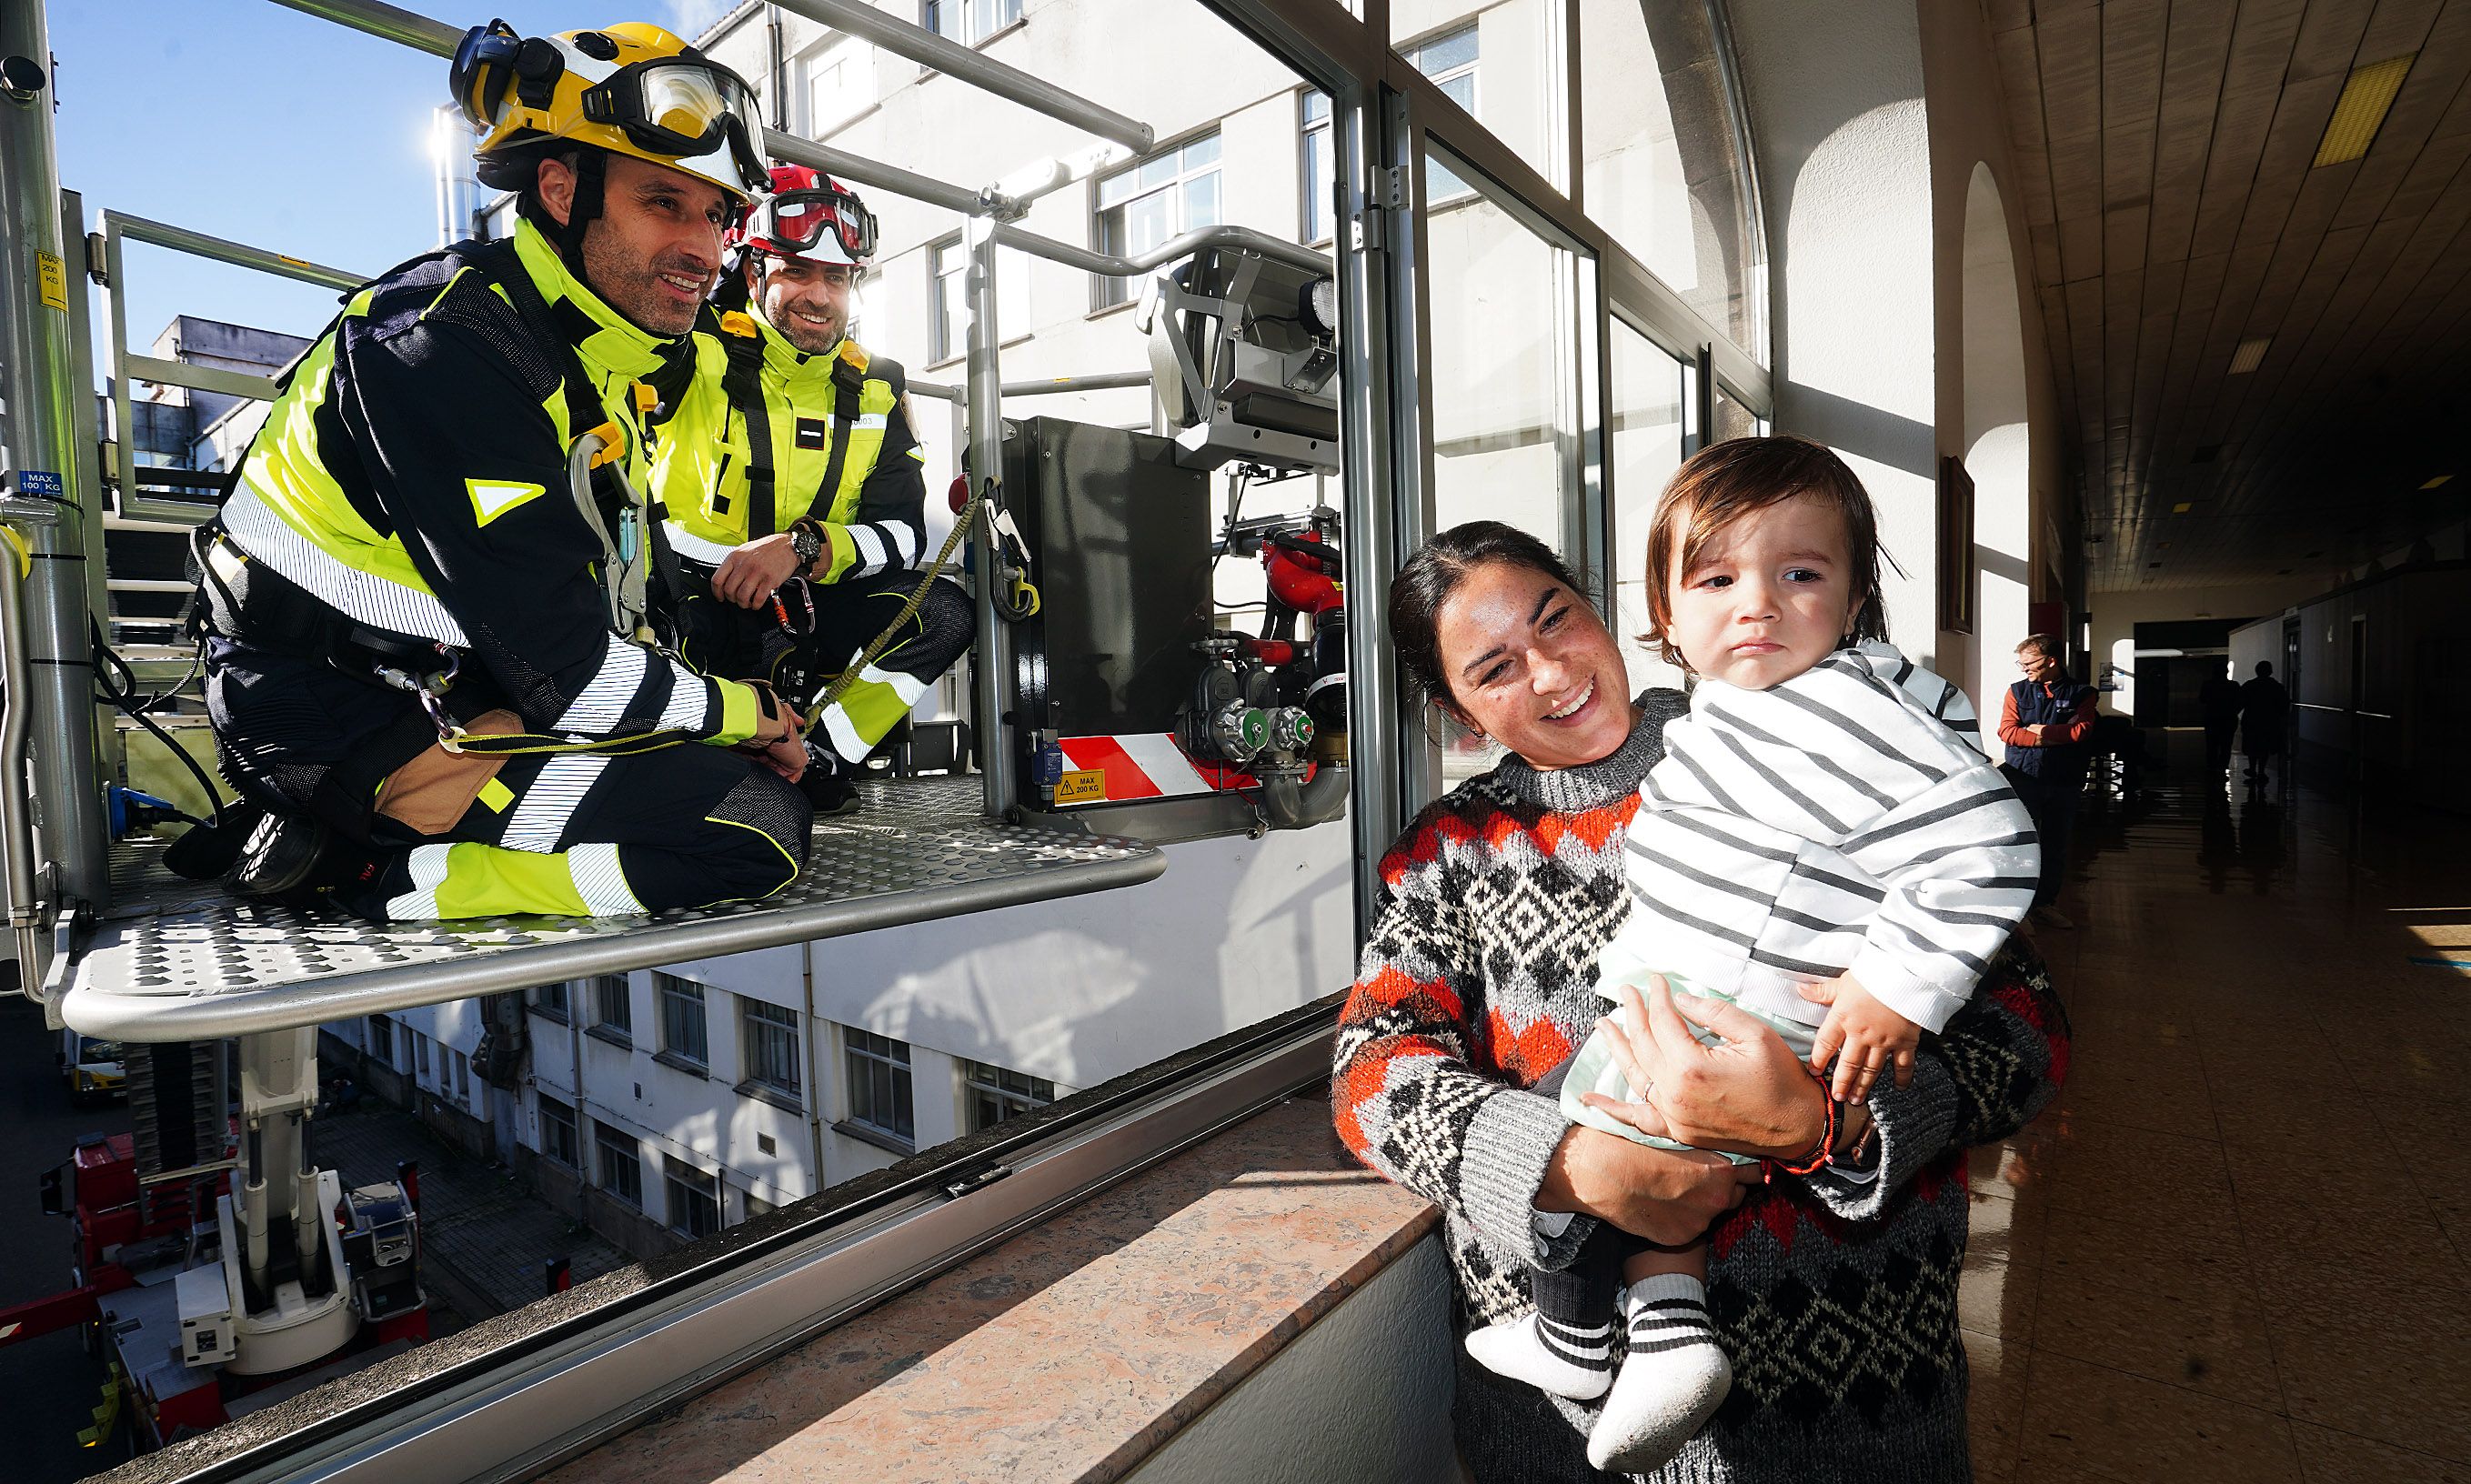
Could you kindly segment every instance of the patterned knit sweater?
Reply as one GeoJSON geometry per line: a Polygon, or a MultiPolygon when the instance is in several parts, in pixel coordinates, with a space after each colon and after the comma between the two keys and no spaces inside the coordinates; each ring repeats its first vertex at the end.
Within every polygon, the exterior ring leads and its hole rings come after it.
{"type": "MultiPolygon", "coordinates": [[[[1340,1025],[1332,1097],[1339,1136],[1371,1168],[1443,1207],[1464,1326],[1496,1323],[1529,1308],[1528,1265],[1565,1266],[1595,1224],[1581,1216],[1559,1238],[1539,1238],[1531,1200],[1568,1124],[1553,1099],[1526,1091],[1572,1053],[1602,1008],[1592,989],[1597,952],[1629,911],[1621,858],[1640,779],[1662,756],[1662,726],[1688,709],[1679,692],[1642,695],[1643,720],[1616,753],[1584,767],[1540,772],[1515,757],[1425,808],[1381,863],[1387,895],[1340,1025]]],[[[1806,1179],[1779,1176],[1711,1231],[1710,1306],[1736,1378],[1730,1398],[1707,1430],[1656,1478],[1662,1484],[1703,1481],[1968,1479],[1965,1366],[1955,1299],[1968,1219],[1963,1150],[2019,1129],[2055,1093],[2068,1055],[2064,1017],[2030,947],[2017,943],[1996,960],[1968,1006],[1925,1044],[1912,1086],[1873,1093],[1878,1163],[1868,1180],[1826,1169],[1806,1179]]],[[[1503,1382],[1462,1361],[1455,1416],[1461,1450],[1479,1484],[1594,1479],[1582,1447],[1594,1408],[1503,1382]]]]}

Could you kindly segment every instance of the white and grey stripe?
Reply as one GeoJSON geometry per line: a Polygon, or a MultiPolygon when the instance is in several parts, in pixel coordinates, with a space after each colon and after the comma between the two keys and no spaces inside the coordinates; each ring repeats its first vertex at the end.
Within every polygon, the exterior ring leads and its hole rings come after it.
{"type": "Polygon", "coordinates": [[[1666,756],[1641,786],[1642,807],[1626,838],[1625,868],[1636,906],[1605,963],[1646,963],[1687,975],[1770,1019],[1814,1025],[1824,1012],[1794,993],[1793,982],[1850,973],[1889,1006],[1933,1030],[1943,1025],[2030,905],[2039,846],[2020,801],[1954,722],[1972,719],[1969,705],[1947,682],[1882,644],[1846,651],[1765,692],[1701,682],[1688,716],[1665,728],[1666,756]]]}
{"type": "Polygon", "coordinates": [[[851,525],[843,528],[851,538],[856,554],[855,561],[843,576],[857,577],[872,576],[886,569],[888,559],[885,542],[877,528],[867,525],[851,525]]]}
{"type": "Polygon", "coordinates": [[[388,899],[384,908],[388,921],[435,920],[439,915],[436,891],[446,879],[452,844],[432,844],[415,847],[409,855],[407,864],[413,890],[388,899]]]}
{"type": "Polygon", "coordinates": [[[644,913],[646,909],[627,883],[618,859],[618,845],[607,843],[578,844],[565,854],[571,880],[588,913],[597,916],[644,913]]]}
{"type": "Polygon", "coordinates": [[[506,827],[499,843],[506,848],[544,854],[555,853],[577,809],[610,761],[606,754],[568,753],[552,757],[525,790],[506,827]]]}
{"type": "Polygon", "coordinates": [[[657,724],[662,730],[678,729],[700,733],[709,733],[718,729],[712,719],[717,697],[713,683],[690,671],[673,659],[664,660],[671,673],[671,691],[657,724]]]}
{"type": "Polygon", "coordinates": [[[608,735],[625,718],[642,688],[648,666],[649,652],[613,634],[605,636],[602,661],[592,681],[578,694],[555,724],[557,731],[594,736],[608,735]]]}
{"type": "Polygon", "coordinates": [[[228,534],[244,553],[338,610],[361,622],[390,632],[426,638],[459,648],[471,647],[464,630],[435,596],[350,567],[295,531],[245,480],[225,504],[222,517],[228,534]]]}

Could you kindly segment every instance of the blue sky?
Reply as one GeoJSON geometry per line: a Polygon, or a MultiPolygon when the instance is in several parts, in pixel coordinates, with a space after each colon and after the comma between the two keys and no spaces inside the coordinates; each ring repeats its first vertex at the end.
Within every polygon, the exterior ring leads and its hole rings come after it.
{"type": "MultiPolygon", "coordinates": [[[[82,192],[90,229],[101,208],[164,221],[350,271],[374,273],[435,245],[435,212],[427,130],[434,106],[446,98],[447,62],[261,0],[50,0],[51,41],[59,63],[57,130],[62,185],[82,192]]],[[[176,314],[187,313],[309,335],[335,312],[331,293],[154,248],[131,246],[127,265],[130,341],[141,350],[176,314]]],[[[466,14],[436,0],[401,0],[409,8],[462,27],[499,16],[530,35],[643,17],[692,34],[726,12],[724,0],[492,0],[466,14]]],[[[98,379],[106,329],[97,318],[98,379]]]]}

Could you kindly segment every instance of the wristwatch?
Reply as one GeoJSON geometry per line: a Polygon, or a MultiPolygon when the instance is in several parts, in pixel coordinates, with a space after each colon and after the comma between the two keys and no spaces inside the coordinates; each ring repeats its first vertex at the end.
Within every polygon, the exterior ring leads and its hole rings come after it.
{"type": "Polygon", "coordinates": [[[793,552],[798,563],[798,576],[808,576],[821,554],[824,544],[824,536],[820,525],[810,518],[803,517],[792,525],[788,532],[793,552]]]}

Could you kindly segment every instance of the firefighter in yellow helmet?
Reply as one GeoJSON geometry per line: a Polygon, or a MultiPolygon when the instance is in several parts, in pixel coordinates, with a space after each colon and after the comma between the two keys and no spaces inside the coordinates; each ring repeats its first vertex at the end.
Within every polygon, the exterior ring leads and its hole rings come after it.
{"type": "MultiPolygon", "coordinates": [[[[855,193],[809,167],[778,164],[732,242],[741,253],[744,309],[708,316],[694,334],[695,363],[662,387],[671,412],[656,459],[655,483],[684,578],[674,610],[682,655],[707,673],[763,677],[803,708],[898,619],[895,636],[812,720],[813,754],[801,785],[819,814],[839,814],[859,805],[850,775],[969,645],[975,628],[970,600],[957,583],[937,579],[905,619],[927,557],[923,454],[908,419],[902,366],[863,349],[850,333],[854,290],[875,249],[875,221],[855,193]]],[[[720,301],[741,302],[735,283],[720,301]]]]}
{"type": "Polygon", "coordinates": [[[637,23],[526,38],[498,23],[469,33],[453,65],[453,95],[478,130],[481,178],[521,195],[510,239],[462,243],[394,269],[360,291],[288,376],[218,521],[199,540],[209,711],[234,786],[266,812],[231,871],[237,889],[294,901],[316,893],[372,919],[457,918],[513,912],[625,913],[765,896],[794,880],[810,844],[801,717],[765,688],[700,675],[652,646],[644,597],[659,554],[644,498],[651,463],[646,381],[675,357],[721,265],[722,235],[764,178],[757,119],[745,82],[661,29],[637,23]]]}

